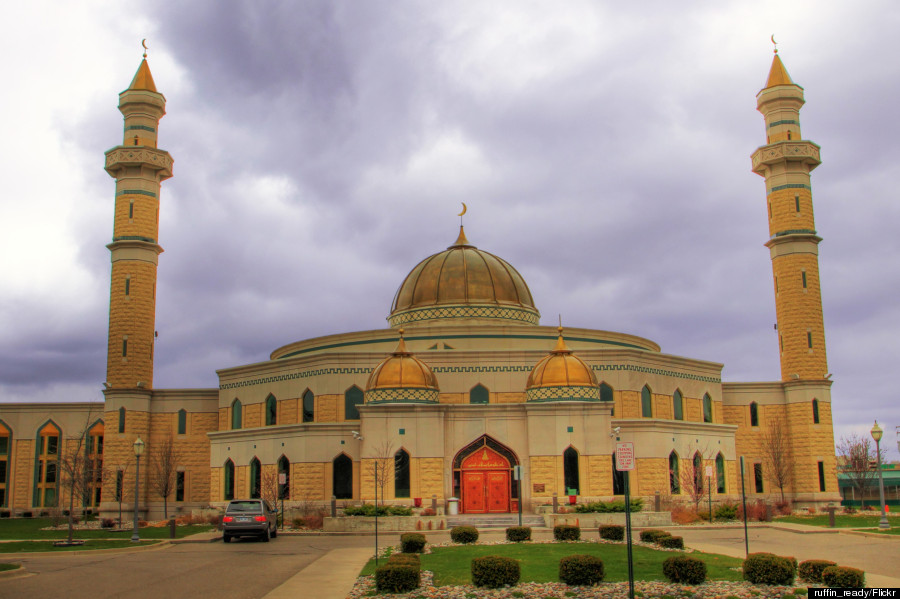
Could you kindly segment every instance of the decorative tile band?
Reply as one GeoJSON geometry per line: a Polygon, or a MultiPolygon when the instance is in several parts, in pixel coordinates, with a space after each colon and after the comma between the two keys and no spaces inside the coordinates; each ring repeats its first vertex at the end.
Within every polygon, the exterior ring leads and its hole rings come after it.
{"type": "MultiPolygon", "coordinates": [[[[322,376],[348,374],[354,375],[358,374],[368,376],[371,372],[371,368],[355,367],[357,368],[327,368],[304,371],[274,376],[220,384],[218,389],[226,390],[265,384],[312,378],[322,376]]],[[[634,372],[679,378],[717,384],[722,382],[720,378],[632,365],[628,364],[591,365],[593,370],[600,372],[607,371],[621,371],[634,372]]],[[[432,371],[436,374],[502,373],[528,373],[533,369],[533,365],[508,365],[506,366],[490,366],[432,367],[432,371]]]]}
{"type": "Polygon", "coordinates": [[[365,404],[392,403],[428,403],[430,404],[439,403],[439,391],[434,389],[410,388],[388,388],[384,389],[375,389],[365,392],[365,404]]]}
{"type": "Polygon", "coordinates": [[[769,125],[769,129],[780,125],[789,125],[791,124],[799,126],[799,122],[795,120],[780,120],[778,121],[773,122],[769,125]]]}
{"type": "Polygon", "coordinates": [[[152,238],[137,236],[120,236],[118,237],[113,237],[113,242],[130,240],[135,241],[142,241],[152,243],[156,243],[156,240],[152,238]]]}
{"type": "Polygon", "coordinates": [[[526,390],[526,397],[528,402],[573,401],[600,401],[600,394],[599,387],[589,386],[555,386],[551,387],[539,387],[526,390]]]}
{"type": "Polygon", "coordinates": [[[484,318],[514,321],[537,325],[539,321],[539,314],[534,310],[491,305],[452,305],[436,307],[420,308],[396,313],[387,318],[392,327],[412,322],[436,319],[475,318],[484,318]]]}
{"type": "Polygon", "coordinates": [[[154,192],[142,190],[131,190],[127,189],[125,190],[121,190],[116,193],[117,196],[126,195],[143,195],[155,198],[157,197],[157,194],[154,192]]]}
{"type": "Polygon", "coordinates": [[[134,130],[144,130],[150,132],[156,132],[155,128],[144,125],[131,125],[126,127],[125,126],[125,131],[134,130]]]}
{"type": "Polygon", "coordinates": [[[806,234],[817,235],[817,230],[801,229],[797,229],[795,230],[788,230],[775,233],[772,237],[778,237],[790,235],[795,234],[806,234]]]}
{"type": "Polygon", "coordinates": [[[794,183],[792,184],[786,184],[774,187],[770,189],[770,193],[786,189],[806,189],[811,191],[811,186],[806,184],[798,183],[794,183]]]}

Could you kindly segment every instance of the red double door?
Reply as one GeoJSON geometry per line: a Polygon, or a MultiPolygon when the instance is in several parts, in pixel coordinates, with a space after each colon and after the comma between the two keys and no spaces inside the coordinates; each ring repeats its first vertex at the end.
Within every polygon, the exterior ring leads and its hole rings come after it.
{"type": "Polygon", "coordinates": [[[462,462],[462,508],[464,513],[504,513],[510,511],[510,469],[509,462],[502,456],[486,447],[482,447],[462,462]]]}

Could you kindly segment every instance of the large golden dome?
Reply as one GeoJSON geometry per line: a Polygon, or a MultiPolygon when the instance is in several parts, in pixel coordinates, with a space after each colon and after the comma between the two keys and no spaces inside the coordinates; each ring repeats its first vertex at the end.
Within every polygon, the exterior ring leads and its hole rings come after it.
{"type": "Polygon", "coordinates": [[[439,389],[436,377],[429,366],[417,358],[407,349],[401,328],[399,343],[394,352],[375,367],[371,373],[367,382],[364,399],[365,403],[402,402],[439,402],[439,389]]]}
{"type": "Polygon", "coordinates": [[[550,354],[540,360],[531,371],[526,384],[526,401],[600,401],[599,384],[593,370],[567,347],[562,336],[562,327],[560,327],[557,344],[550,354]]]}
{"type": "Polygon", "coordinates": [[[395,296],[389,321],[392,327],[408,323],[449,319],[481,319],[493,321],[508,321],[518,324],[538,324],[540,315],[534,304],[529,288],[520,274],[509,263],[494,255],[478,249],[467,240],[461,226],[459,237],[447,250],[433,255],[420,262],[409,274],[400,286],[395,296]]]}

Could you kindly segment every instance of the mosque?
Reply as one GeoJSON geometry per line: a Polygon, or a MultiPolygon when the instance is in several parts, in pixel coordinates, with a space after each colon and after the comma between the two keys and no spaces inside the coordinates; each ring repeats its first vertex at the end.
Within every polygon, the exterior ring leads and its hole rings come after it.
{"type": "Polygon", "coordinates": [[[117,106],[124,116],[124,141],[105,153],[105,169],[115,181],[107,373],[102,403],[0,404],[0,514],[44,511],[62,503],[61,461],[79,446],[94,467],[84,503],[108,514],[134,502],[136,439],[146,444],[140,467],[140,510],[148,519],[162,514],[163,497],[150,482],[155,475],[150,457],[171,439],[178,458],[168,507],[178,513],[263,494],[273,483],[286,504],[373,501],[376,496],[396,505],[458,497],[462,513],[528,512],[558,496],[575,496],[580,501],[613,499],[624,492],[624,474],[615,468],[615,441],[633,442],[636,462],[630,480],[632,495],[688,500],[695,484],[711,489],[714,502],[738,499],[743,483],[750,498],[776,498],[782,490],[797,506],[839,502],[828,371],[827,366],[810,173],[820,163],[819,146],[802,138],[799,119],[805,91],[791,79],[776,52],[765,86],[756,96],[765,124],[765,143],[752,154],[752,170],[764,178],[769,229],[767,242],[773,269],[782,379],[769,382],[722,382],[722,364],[662,353],[654,341],[619,332],[544,326],[525,279],[509,262],[475,245],[462,230],[448,232],[449,247],[421,260],[400,284],[387,317],[389,328],[309,338],[275,349],[266,361],[218,369],[217,389],[154,389],[153,373],[161,182],[173,176],[173,158],[156,143],[166,101],[156,87],[145,56],[117,106]],[[785,459],[792,467],[788,477],[778,476],[770,461],[773,431],[781,431],[785,459]],[[742,482],[739,460],[746,461],[742,482]]]}

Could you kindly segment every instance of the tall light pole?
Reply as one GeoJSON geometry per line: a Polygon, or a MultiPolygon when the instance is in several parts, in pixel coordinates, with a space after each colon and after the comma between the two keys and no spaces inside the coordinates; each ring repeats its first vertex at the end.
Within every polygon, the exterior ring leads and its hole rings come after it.
{"type": "Polygon", "coordinates": [[[883,431],[876,420],[873,427],[870,432],[872,437],[876,443],[877,465],[879,480],[879,486],[882,516],[879,525],[879,529],[889,529],[890,525],[887,519],[886,514],[883,478],[881,463],[880,442],[883,435],[883,431]]]}
{"type": "Polygon", "coordinates": [[[133,542],[140,542],[140,539],[138,531],[139,507],[139,462],[145,446],[144,442],[138,436],[133,445],[134,452],[136,459],[136,468],[135,472],[136,476],[135,484],[134,507],[133,532],[131,540],[133,542]]]}

